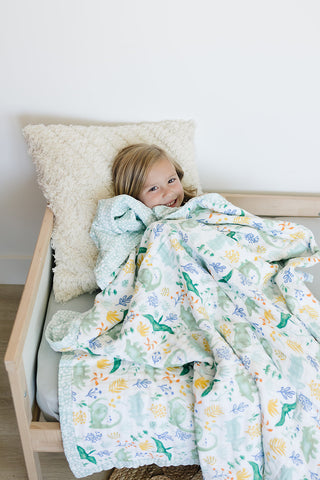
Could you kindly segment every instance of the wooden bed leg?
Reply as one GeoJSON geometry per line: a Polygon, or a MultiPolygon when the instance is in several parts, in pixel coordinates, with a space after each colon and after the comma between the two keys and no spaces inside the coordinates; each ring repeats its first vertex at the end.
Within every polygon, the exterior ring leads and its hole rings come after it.
{"type": "Polygon", "coordinates": [[[26,466],[28,477],[29,480],[43,480],[38,452],[34,452],[31,447],[32,446],[23,445],[23,448],[26,466]]]}

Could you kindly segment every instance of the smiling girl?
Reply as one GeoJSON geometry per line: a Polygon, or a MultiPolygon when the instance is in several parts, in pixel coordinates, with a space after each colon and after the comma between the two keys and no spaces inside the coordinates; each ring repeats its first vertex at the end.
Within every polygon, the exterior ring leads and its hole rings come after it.
{"type": "Polygon", "coordinates": [[[181,182],[184,175],[182,168],[162,149],[155,145],[141,143],[131,145],[122,149],[115,157],[112,167],[112,175],[114,191],[115,195],[127,194],[139,200],[150,208],[160,205],[164,205],[172,208],[179,207],[185,203],[190,199],[196,196],[196,189],[189,187],[183,186],[181,182]]]}

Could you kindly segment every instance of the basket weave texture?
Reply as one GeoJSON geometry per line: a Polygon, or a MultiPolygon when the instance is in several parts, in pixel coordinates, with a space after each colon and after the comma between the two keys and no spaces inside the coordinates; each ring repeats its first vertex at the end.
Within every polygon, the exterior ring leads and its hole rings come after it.
{"type": "Polygon", "coordinates": [[[203,480],[200,467],[197,465],[180,466],[160,467],[154,464],[152,464],[136,468],[123,468],[114,470],[108,480],[150,480],[148,479],[157,480],[203,480]]]}

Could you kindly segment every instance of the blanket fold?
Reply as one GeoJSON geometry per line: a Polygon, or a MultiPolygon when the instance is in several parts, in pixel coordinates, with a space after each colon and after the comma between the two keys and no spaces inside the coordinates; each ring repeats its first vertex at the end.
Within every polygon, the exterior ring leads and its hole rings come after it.
{"type": "Polygon", "coordinates": [[[160,206],[152,210],[127,195],[101,201],[92,228],[92,236],[100,251],[96,272],[102,291],[96,296],[94,308],[82,314],[60,311],[54,316],[47,329],[46,336],[52,348],[63,352],[59,373],[59,396],[61,427],[66,455],[73,473],[78,477],[113,467],[136,466],[152,463],[171,465],[199,463],[205,479],[283,479],[302,480],[320,474],[317,452],[320,444],[320,349],[319,304],[304,283],[311,278],[297,269],[311,266],[320,261],[319,250],[309,229],[291,223],[259,218],[236,207],[216,193],[194,198],[178,210],[160,206]]]}

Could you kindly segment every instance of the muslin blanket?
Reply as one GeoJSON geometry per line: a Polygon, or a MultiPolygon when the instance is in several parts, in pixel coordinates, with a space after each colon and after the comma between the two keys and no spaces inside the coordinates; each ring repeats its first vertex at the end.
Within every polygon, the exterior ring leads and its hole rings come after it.
{"type": "Polygon", "coordinates": [[[103,290],[96,297],[94,307],[86,313],[60,311],[53,318],[45,333],[52,348],[63,352],[59,370],[59,402],[61,426],[65,452],[74,476],[80,477],[114,467],[134,467],[154,463],[164,466],[200,463],[204,479],[237,480],[257,479],[280,480],[320,479],[320,341],[319,304],[304,284],[311,277],[298,267],[308,267],[320,261],[319,250],[310,231],[306,228],[291,223],[259,218],[234,206],[217,194],[208,194],[191,200],[179,209],[157,207],[151,210],[127,195],[100,201],[91,234],[100,251],[96,271],[98,285],[103,290]]]}

